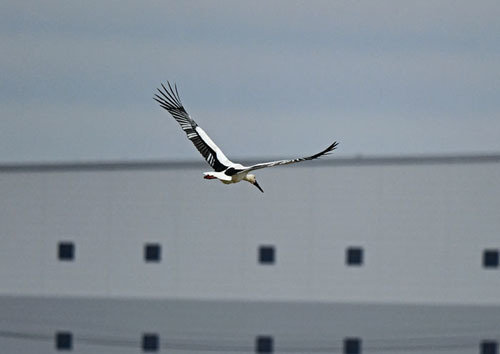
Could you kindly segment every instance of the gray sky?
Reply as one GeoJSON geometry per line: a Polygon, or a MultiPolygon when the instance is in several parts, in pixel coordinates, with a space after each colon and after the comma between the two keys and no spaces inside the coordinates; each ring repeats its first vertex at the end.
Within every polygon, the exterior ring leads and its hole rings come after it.
{"type": "Polygon", "coordinates": [[[90,1],[81,2],[4,0],[0,5],[0,107],[0,162],[30,161],[160,159],[201,159],[173,119],[152,100],[155,88],[167,79],[177,82],[182,100],[188,111],[230,158],[293,157],[316,152],[335,140],[340,142],[338,156],[404,154],[500,152],[500,1],[261,1],[90,1]]]}

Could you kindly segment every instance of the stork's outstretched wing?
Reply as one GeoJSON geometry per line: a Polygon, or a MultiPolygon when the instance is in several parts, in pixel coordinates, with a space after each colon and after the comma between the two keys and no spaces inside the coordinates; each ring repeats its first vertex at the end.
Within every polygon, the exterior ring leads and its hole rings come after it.
{"type": "Polygon", "coordinates": [[[295,163],[304,161],[308,160],[312,160],[328,154],[332,151],[338,146],[338,142],[335,141],[328,147],[324,150],[318,153],[311,156],[298,158],[294,159],[285,160],[281,160],[263,163],[256,164],[245,168],[244,171],[251,171],[264,168],[295,163]]]}
{"type": "Polygon", "coordinates": [[[160,106],[167,110],[180,125],[187,135],[188,139],[192,141],[195,146],[205,159],[216,172],[220,172],[223,171],[233,164],[223,153],[204,131],[189,115],[183,106],[180,100],[176,85],[173,88],[167,80],[168,89],[162,83],[161,85],[164,90],[158,89],[159,95],[157,94],[152,98],[160,104],[160,106]]]}

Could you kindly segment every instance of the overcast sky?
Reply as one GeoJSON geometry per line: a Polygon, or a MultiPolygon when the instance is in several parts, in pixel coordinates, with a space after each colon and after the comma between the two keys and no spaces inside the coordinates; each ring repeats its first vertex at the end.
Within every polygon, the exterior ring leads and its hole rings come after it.
{"type": "Polygon", "coordinates": [[[188,111],[230,158],[293,157],[317,152],[337,139],[340,143],[337,156],[370,155],[500,153],[500,5],[499,1],[239,1],[33,1],[3,0],[0,5],[0,162],[163,159],[172,160],[201,158],[174,120],[152,100],[154,89],[167,80],[176,82],[183,102],[188,111]]]}

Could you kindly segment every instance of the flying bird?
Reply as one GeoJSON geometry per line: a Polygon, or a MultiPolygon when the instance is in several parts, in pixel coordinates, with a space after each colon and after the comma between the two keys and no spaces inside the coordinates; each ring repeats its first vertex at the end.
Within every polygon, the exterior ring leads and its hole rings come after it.
{"type": "Polygon", "coordinates": [[[180,125],[186,134],[188,139],[192,142],[214,171],[212,172],[204,172],[204,179],[217,179],[225,184],[237,183],[244,180],[254,185],[262,192],[264,192],[257,182],[255,175],[248,172],[264,168],[295,163],[308,160],[312,160],[328,154],[336,148],[338,144],[336,141],[319,153],[310,156],[293,159],[273,161],[255,164],[250,166],[246,166],[230,161],[205,132],[190,116],[185,109],[181,102],[176,85],[173,88],[167,80],[168,88],[161,83],[162,89],[158,88],[158,93],[152,98],[159,103],[161,107],[167,110],[180,125]]]}

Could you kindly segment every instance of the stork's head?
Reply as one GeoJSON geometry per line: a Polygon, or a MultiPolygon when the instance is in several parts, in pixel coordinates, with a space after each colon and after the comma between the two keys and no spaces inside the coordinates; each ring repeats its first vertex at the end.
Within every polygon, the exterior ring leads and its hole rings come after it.
{"type": "Polygon", "coordinates": [[[251,174],[247,174],[246,178],[245,179],[249,182],[253,184],[255,186],[263,193],[264,193],[263,189],[261,188],[257,182],[255,175],[251,174]]]}

